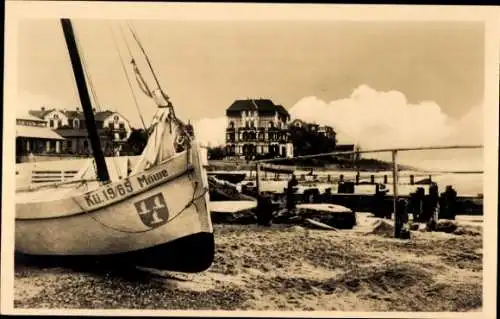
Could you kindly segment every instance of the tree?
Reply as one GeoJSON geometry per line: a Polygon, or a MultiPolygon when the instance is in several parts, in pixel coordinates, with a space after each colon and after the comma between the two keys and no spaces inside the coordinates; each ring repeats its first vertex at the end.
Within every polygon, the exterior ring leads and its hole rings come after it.
{"type": "Polygon", "coordinates": [[[336,142],[335,134],[331,137],[325,136],[317,132],[311,131],[304,127],[296,127],[292,126],[289,130],[290,134],[290,139],[294,147],[294,153],[298,156],[305,155],[309,155],[321,153],[331,152],[335,150],[336,142]]]}
{"type": "Polygon", "coordinates": [[[209,147],[207,153],[207,155],[208,159],[213,160],[220,160],[224,159],[225,155],[225,151],[224,147],[220,146],[216,146],[218,147],[209,147]]]}
{"type": "Polygon", "coordinates": [[[132,131],[127,141],[126,147],[125,147],[127,152],[131,153],[134,155],[140,155],[144,149],[147,144],[148,139],[148,135],[144,129],[132,129],[132,131]]]}

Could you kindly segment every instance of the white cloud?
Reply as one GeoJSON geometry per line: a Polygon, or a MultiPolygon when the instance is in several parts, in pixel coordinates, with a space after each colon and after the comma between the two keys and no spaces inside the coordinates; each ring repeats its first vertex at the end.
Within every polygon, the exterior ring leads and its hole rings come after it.
{"type": "MultiPolygon", "coordinates": [[[[481,144],[483,139],[482,120],[482,107],[477,106],[459,120],[454,120],[444,113],[438,104],[432,101],[423,101],[416,104],[409,103],[403,93],[397,91],[381,92],[373,89],[366,85],[362,85],[354,90],[349,98],[326,102],[316,97],[306,97],[297,102],[290,110],[292,118],[298,118],[306,121],[334,127],[338,134],[338,143],[355,143],[366,149],[461,144],[481,144]]],[[[463,156],[457,155],[472,151],[448,151],[437,152],[411,152],[401,156],[405,163],[412,165],[424,163],[433,164],[432,168],[448,166],[453,167],[464,167],[463,156]],[[444,165],[443,157],[450,157],[448,161],[444,165]],[[450,164],[453,159],[456,163],[450,164]]],[[[388,156],[380,154],[372,157],[388,160],[388,156]]],[[[476,165],[482,161],[475,161],[476,165]]]]}
{"type": "Polygon", "coordinates": [[[339,143],[354,142],[365,148],[394,147],[437,144],[441,140],[449,137],[453,130],[452,122],[436,103],[431,101],[424,101],[417,104],[410,104],[403,93],[395,91],[379,92],[363,84],[352,92],[349,98],[326,102],[314,97],[307,97],[302,99],[291,108],[290,112],[293,117],[320,124],[333,126],[339,134],[339,143]],[[344,136],[349,140],[343,141],[344,136]]]}

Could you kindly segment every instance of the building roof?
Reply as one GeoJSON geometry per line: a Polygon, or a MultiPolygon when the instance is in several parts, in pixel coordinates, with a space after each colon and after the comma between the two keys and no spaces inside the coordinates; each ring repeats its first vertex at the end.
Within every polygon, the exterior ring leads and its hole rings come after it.
{"type": "Polygon", "coordinates": [[[64,140],[64,138],[54,131],[50,129],[45,127],[25,126],[21,125],[17,125],[16,128],[16,137],[37,138],[41,139],[64,140]]]}
{"type": "Polygon", "coordinates": [[[289,116],[289,114],[287,110],[281,105],[277,105],[277,107],[279,111],[280,112],[285,115],[289,116]]]}
{"type": "MultiPolygon", "coordinates": [[[[29,113],[32,116],[42,119],[49,113],[53,111],[57,111],[62,113],[69,118],[77,118],[81,120],[85,119],[83,111],[75,110],[63,110],[49,109],[45,109],[43,110],[30,110],[29,113]]],[[[110,116],[114,114],[117,114],[117,112],[109,111],[110,110],[105,110],[103,111],[95,112],[94,117],[96,121],[103,121],[110,116]]]]}
{"type": "Polygon", "coordinates": [[[51,112],[55,110],[56,109],[45,109],[41,110],[32,110],[28,111],[29,114],[35,117],[42,119],[44,119],[45,115],[46,115],[51,112]]]}
{"type": "Polygon", "coordinates": [[[277,111],[280,115],[289,116],[288,111],[284,107],[280,105],[276,105],[269,99],[247,99],[245,100],[235,100],[230,107],[226,110],[226,114],[234,112],[240,112],[246,110],[256,110],[260,113],[273,113],[277,111]]]}
{"type": "Polygon", "coordinates": [[[100,111],[95,113],[94,116],[94,117],[96,121],[103,121],[110,116],[116,113],[108,110],[104,110],[106,111],[100,111]]]}
{"type": "Polygon", "coordinates": [[[83,112],[74,110],[66,110],[62,112],[70,119],[72,119],[76,118],[82,120],[86,119],[84,117],[84,116],[83,112]]]}

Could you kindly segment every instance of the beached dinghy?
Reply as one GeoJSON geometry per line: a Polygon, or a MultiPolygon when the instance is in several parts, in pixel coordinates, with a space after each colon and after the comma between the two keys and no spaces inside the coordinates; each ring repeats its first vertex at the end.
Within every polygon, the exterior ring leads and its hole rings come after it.
{"type": "MultiPolygon", "coordinates": [[[[185,132],[183,123],[175,117],[171,103],[160,103],[158,112],[155,116],[147,145],[136,166],[126,178],[110,182],[104,158],[99,151],[94,152],[99,180],[93,181],[74,179],[68,182],[18,190],[16,196],[15,249],[19,254],[52,257],[101,259],[127,262],[139,266],[177,271],[192,272],[203,271],[211,265],[214,255],[214,242],[208,204],[208,179],[201,160],[199,145],[185,132]]],[[[76,49],[71,21],[63,19],[62,23],[76,78],[80,97],[88,123],[93,120],[90,100],[81,79],[81,61],[72,49],[76,49]]],[[[98,143],[97,134],[93,135],[91,125],[88,126],[91,143],[98,143]]]]}

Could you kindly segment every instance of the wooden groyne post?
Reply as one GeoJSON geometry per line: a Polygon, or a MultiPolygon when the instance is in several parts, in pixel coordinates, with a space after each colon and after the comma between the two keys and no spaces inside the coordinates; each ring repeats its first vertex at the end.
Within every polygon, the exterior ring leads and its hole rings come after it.
{"type": "Polygon", "coordinates": [[[260,165],[257,161],[256,166],[256,191],[258,197],[260,193],[260,165]]]}
{"type": "Polygon", "coordinates": [[[397,155],[397,151],[393,149],[392,154],[392,167],[393,189],[393,209],[395,221],[395,233],[394,235],[396,239],[397,237],[398,239],[401,226],[401,223],[400,216],[398,213],[397,207],[398,193],[398,170],[397,155]]]}

